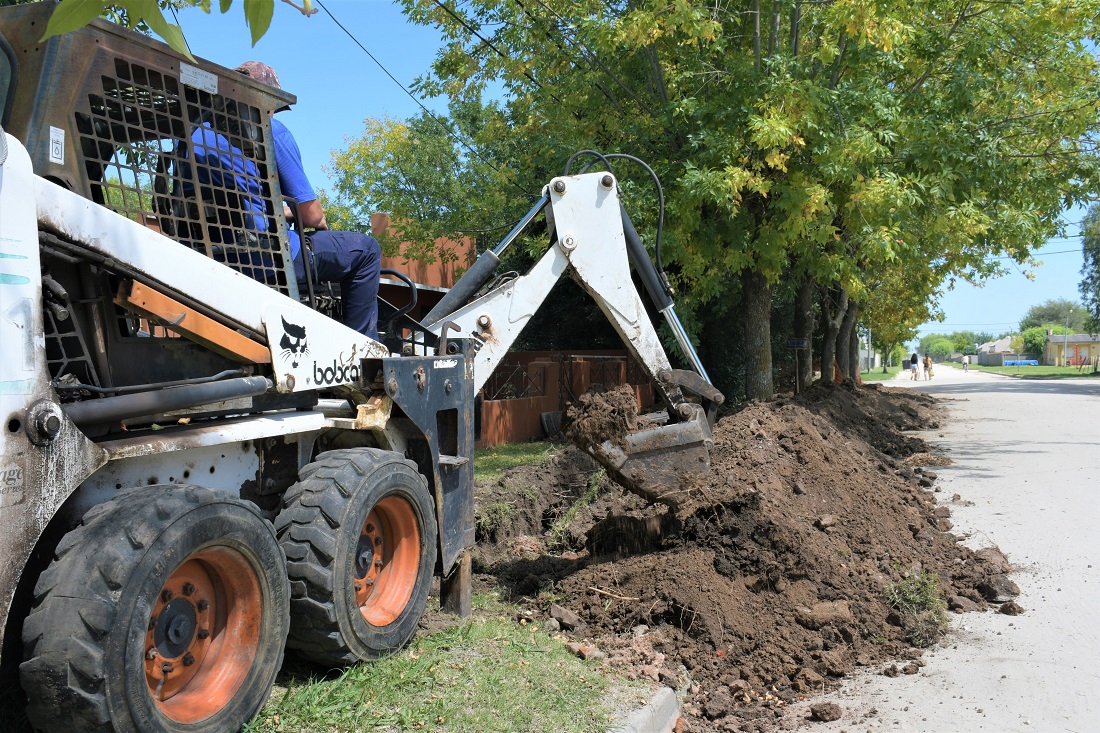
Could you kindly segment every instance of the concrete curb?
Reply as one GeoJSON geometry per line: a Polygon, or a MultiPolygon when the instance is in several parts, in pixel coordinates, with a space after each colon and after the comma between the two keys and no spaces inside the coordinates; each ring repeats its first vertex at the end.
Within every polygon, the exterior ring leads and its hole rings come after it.
{"type": "Polygon", "coordinates": [[[607,733],[671,733],[675,730],[677,722],[680,716],[680,708],[675,691],[668,687],[660,687],[645,706],[633,713],[610,729],[607,733]]]}

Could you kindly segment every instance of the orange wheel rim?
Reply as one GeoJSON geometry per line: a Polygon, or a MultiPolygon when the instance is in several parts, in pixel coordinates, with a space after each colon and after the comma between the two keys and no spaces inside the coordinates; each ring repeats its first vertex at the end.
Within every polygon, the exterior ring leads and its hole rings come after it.
{"type": "Polygon", "coordinates": [[[240,552],[224,546],[214,546],[194,553],[174,571],[162,587],[149,620],[143,651],[146,680],[150,694],[161,713],[177,723],[188,724],[206,719],[229,704],[245,680],[257,653],[261,629],[262,597],[259,580],[252,566],[240,552]]]}
{"type": "Polygon", "coordinates": [[[406,607],[412,595],[420,569],[420,531],[416,513],[409,501],[399,496],[388,496],[380,501],[369,513],[362,527],[353,568],[353,579],[356,601],[365,620],[376,627],[386,626],[394,622],[406,607]]]}

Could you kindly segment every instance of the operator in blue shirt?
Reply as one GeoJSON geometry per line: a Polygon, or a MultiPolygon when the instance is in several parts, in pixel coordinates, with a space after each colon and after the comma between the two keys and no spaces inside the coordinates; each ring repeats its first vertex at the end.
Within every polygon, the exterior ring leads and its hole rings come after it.
{"type": "MultiPolygon", "coordinates": [[[[358,232],[329,231],[323,208],[306,175],[297,143],[285,125],[273,117],[271,121],[278,181],[283,194],[297,201],[301,228],[317,230],[308,235],[311,252],[304,252],[297,232],[289,231],[291,253],[300,290],[305,290],[305,267],[308,253],[314,281],[339,283],[343,302],[344,320],[346,325],[375,340],[379,338],[377,327],[377,300],[381,263],[380,245],[375,238],[358,232]]],[[[281,89],[277,74],[270,66],[256,61],[242,63],[236,70],[262,83],[281,89]]],[[[290,210],[285,206],[284,211],[290,221],[290,210]]],[[[197,161],[201,151],[196,147],[197,161]]]]}

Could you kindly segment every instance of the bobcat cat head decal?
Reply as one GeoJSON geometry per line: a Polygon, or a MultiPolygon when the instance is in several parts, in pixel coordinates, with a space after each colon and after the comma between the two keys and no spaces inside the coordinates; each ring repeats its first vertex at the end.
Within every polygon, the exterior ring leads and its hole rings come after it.
{"type": "Polygon", "coordinates": [[[289,323],[283,317],[282,322],[284,333],[279,343],[283,360],[291,360],[293,368],[298,368],[299,358],[309,353],[305,327],[289,323]]]}

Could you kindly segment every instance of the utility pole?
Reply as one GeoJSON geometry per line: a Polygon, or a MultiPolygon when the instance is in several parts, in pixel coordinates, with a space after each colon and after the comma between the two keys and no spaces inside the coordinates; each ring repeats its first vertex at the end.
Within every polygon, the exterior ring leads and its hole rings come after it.
{"type": "Polygon", "coordinates": [[[1073,307],[1071,306],[1067,312],[1063,348],[1063,366],[1068,366],[1068,333],[1069,331],[1068,326],[1073,307]]]}

